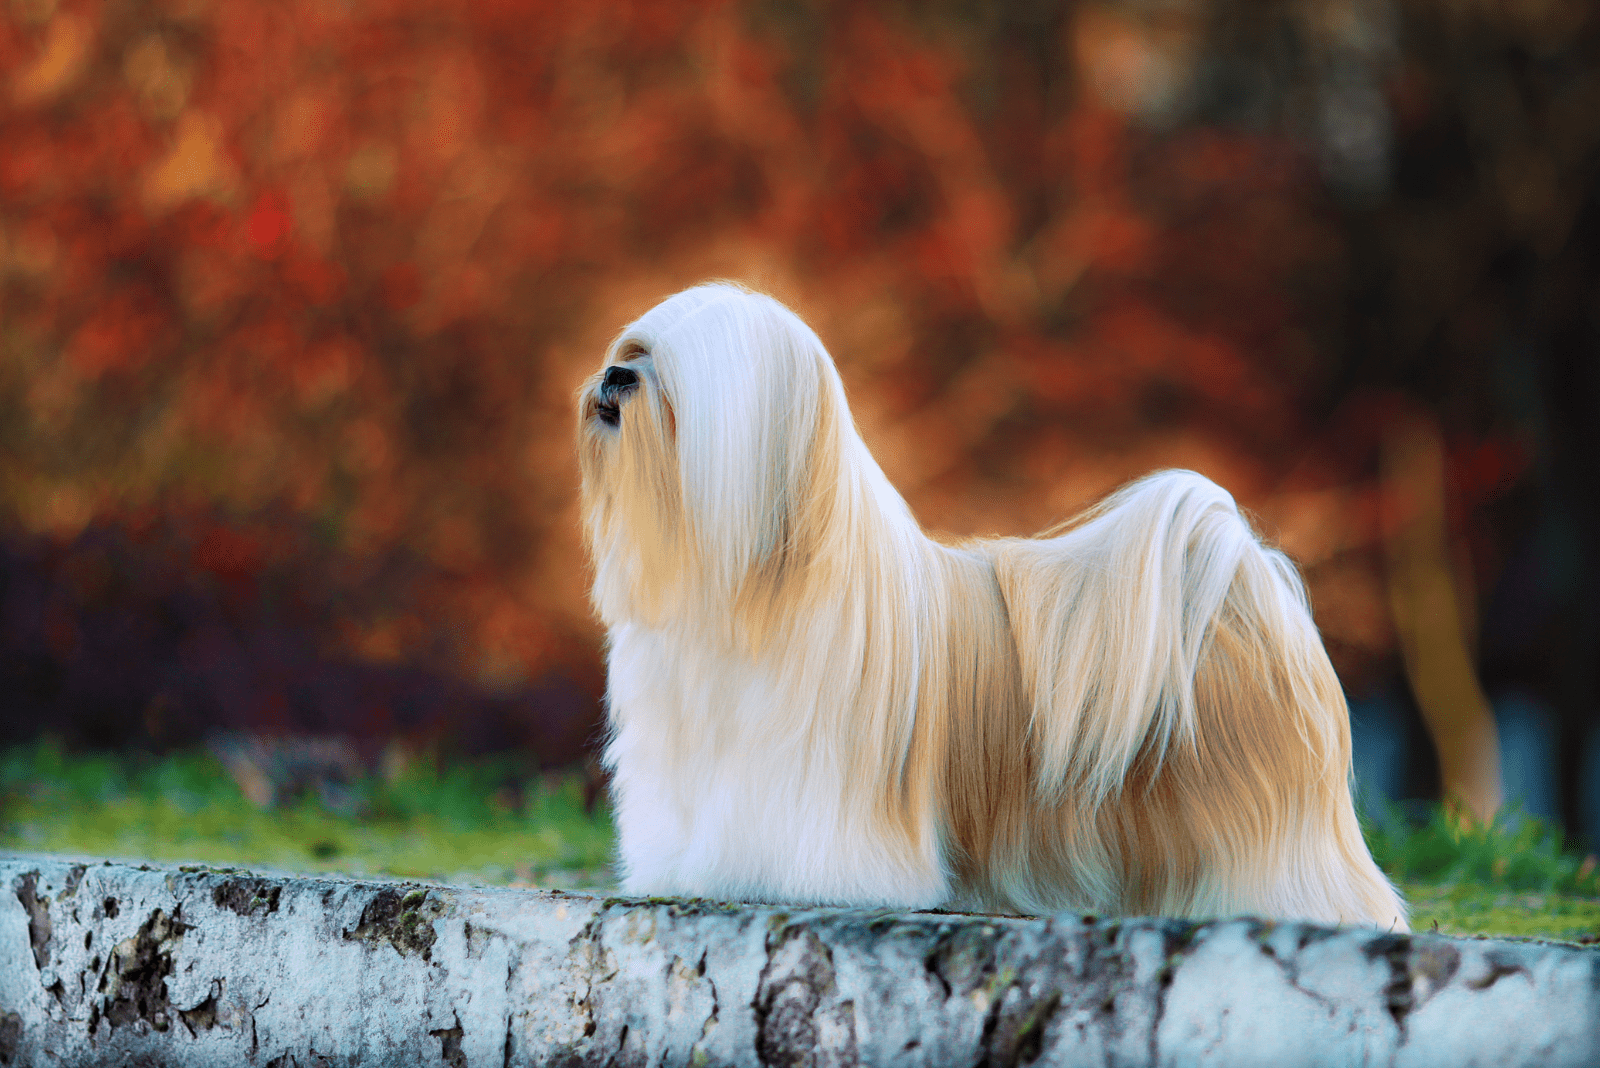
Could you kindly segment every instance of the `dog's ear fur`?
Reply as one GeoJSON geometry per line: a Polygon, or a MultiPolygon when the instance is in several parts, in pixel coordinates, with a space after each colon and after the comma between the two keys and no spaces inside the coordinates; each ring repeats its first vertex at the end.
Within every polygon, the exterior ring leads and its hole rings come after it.
{"type": "Polygon", "coordinates": [[[802,501],[816,452],[829,448],[817,440],[821,415],[829,400],[832,369],[815,334],[788,310],[770,298],[723,286],[691,289],[694,297],[710,297],[658,335],[656,351],[662,381],[677,410],[678,454],[685,505],[704,572],[702,578],[725,594],[739,593],[751,577],[797,548],[794,502],[802,501]]]}

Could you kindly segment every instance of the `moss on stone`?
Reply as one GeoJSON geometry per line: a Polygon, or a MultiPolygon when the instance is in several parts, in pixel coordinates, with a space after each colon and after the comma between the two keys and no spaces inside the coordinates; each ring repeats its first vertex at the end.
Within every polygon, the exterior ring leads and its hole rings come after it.
{"type": "Polygon", "coordinates": [[[1521,891],[1469,883],[1438,885],[1416,883],[1403,885],[1403,891],[1412,908],[1411,923],[1415,931],[1457,935],[1531,938],[1592,944],[1600,941],[1600,898],[1549,891],[1521,891]]]}

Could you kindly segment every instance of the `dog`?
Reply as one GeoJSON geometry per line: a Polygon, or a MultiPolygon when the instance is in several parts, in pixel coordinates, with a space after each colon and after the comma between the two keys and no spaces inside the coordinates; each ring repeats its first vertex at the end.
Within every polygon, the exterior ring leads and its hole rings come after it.
{"type": "Polygon", "coordinates": [[[1349,713],[1293,563],[1258,539],[1224,489],[1192,471],[1163,471],[1141,479],[1043,536],[945,543],[928,538],[859,437],[836,368],[816,333],[777,300],[729,283],[710,283],[673,295],[624,329],[578,395],[582,522],[594,569],[592,602],[607,631],[607,745],[622,887],[628,894],[1037,914],[1074,910],[1106,915],[1255,916],[1406,929],[1406,908],[1365,847],[1351,800],[1349,713]]]}

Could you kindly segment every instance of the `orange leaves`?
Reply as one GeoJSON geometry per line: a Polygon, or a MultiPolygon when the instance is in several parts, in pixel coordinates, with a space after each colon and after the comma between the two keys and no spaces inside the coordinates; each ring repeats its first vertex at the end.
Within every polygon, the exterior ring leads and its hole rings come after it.
{"type": "Polygon", "coordinates": [[[27,107],[45,103],[60,95],[82,76],[89,61],[94,40],[95,27],[89,14],[64,9],[55,14],[45,27],[43,39],[33,57],[12,74],[9,86],[13,103],[19,106],[27,107]]]}
{"type": "Polygon", "coordinates": [[[342,395],[357,381],[361,369],[362,353],[357,343],[345,336],[336,336],[312,343],[299,352],[290,367],[289,375],[294,395],[303,407],[316,407],[331,402],[342,395]]]}
{"type": "Polygon", "coordinates": [[[1156,235],[1150,221],[1126,205],[1084,204],[1080,209],[1065,215],[1049,230],[1039,235],[1034,247],[1034,265],[1041,289],[1051,298],[1060,299],[1092,267],[1098,271],[1131,276],[1147,266],[1156,235]]]}
{"type": "Polygon", "coordinates": [[[70,365],[87,379],[94,380],[108,373],[136,371],[156,355],[161,342],[170,339],[172,326],[156,295],[148,286],[134,285],[115,290],[74,333],[67,344],[65,354],[70,365]]]}
{"type": "Polygon", "coordinates": [[[359,200],[374,200],[385,196],[394,186],[397,168],[397,155],[393,148],[382,143],[370,142],[351,152],[344,170],[344,184],[348,193],[359,200]]]}
{"type": "Polygon", "coordinates": [[[267,155],[275,163],[281,165],[329,154],[335,140],[337,101],[332,97],[336,89],[331,88],[322,92],[302,90],[292,95],[277,108],[272,119],[272,128],[267,155]]]}
{"type": "MultiPolygon", "coordinates": [[[[1029,524],[1151,461],[1274,470],[1301,446],[1300,393],[1324,353],[1300,303],[1334,307],[1344,254],[1309,172],[1280,132],[1169,129],[1153,123],[1188,68],[1193,29],[1177,16],[1139,18],[1071,4],[1026,27],[1009,13],[928,15],[915,5],[771,5],[620,0],[587,3],[253,0],[129,8],[97,29],[94,5],[18,5],[39,17],[0,19],[0,318],[28,335],[25,401],[38,437],[21,442],[19,470],[47,470],[79,428],[116,427],[73,482],[10,503],[32,529],[80,529],[94,509],[206,499],[248,515],[281,508],[322,525],[334,550],[357,560],[404,548],[449,572],[463,671],[508,680],[592,635],[573,537],[569,394],[619,324],[671,290],[722,273],[772,287],[816,323],[850,381],[855,412],[920,511],[935,521],[1029,524]]],[[[429,628],[399,619],[353,631],[352,647],[381,658],[412,657],[429,628]]],[[[1486,451],[1468,463],[1475,485],[1511,478],[1516,457],[1486,451]]]]}
{"type": "Polygon", "coordinates": [[[146,209],[154,215],[169,210],[191,199],[203,197],[226,203],[235,197],[239,181],[236,167],[225,144],[225,130],[222,120],[211,114],[191,109],[180,115],[170,147],[164,157],[145,173],[142,190],[146,209]]]}
{"type": "Polygon", "coordinates": [[[447,164],[482,136],[486,90],[481,70],[471,54],[462,49],[448,49],[423,58],[424,68],[414,97],[410,104],[406,137],[408,144],[419,157],[435,167],[447,164]]]}
{"type": "Polygon", "coordinates": [[[157,121],[169,120],[181,113],[191,91],[193,75],[191,67],[178,56],[161,33],[150,33],[139,39],[126,50],[123,62],[123,73],[143,113],[157,121]]]}

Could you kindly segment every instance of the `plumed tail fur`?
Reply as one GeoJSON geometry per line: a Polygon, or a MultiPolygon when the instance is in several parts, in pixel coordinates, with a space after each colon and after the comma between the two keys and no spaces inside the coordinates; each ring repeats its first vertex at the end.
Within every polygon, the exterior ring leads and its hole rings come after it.
{"type": "Polygon", "coordinates": [[[1195,739],[1194,678],[1210,629],[1246,553],[1258,548],[1225,490],[1191,472],[1168,470],[1125,487],[1055,537],[1006,543],[999,562],[1012,611],[1035,623],[1037,642],[1021,643],[1022,670],[1031,687],[1032,729],[1041,762],[1037,784],[1045,799],[1057,801],[1072,793],[1085,803],[1097,806],[1123,782],[1140,752],[1150,752],[1158,765],[1172,742],[1195,739]]]}
{"type": "Polygon", "coordinates": [[[1226,491],[1192,471],[1163,471],[1129,485],[1052,537],[994,543],[996,573],[1012,619],[1036,765],[1036,804],[1061,811],[1066,840],[1043,844],[1017,870],[1007,895],[1044,906],[1034,891],[1053,881],[1077,886],[1077,899],[1118,910],[1207,915],[1245,910],[1353,921],[1385,916],[1403,928],[1405,909],[1366,851],[1350,802],[1348,714],[1341,688],[1319,639],[1299,575],[1286,556],[1260,543],[1226,491]],[[1070,871],[1045,874],[1064,859],[1070,871]]]}
{"type": "MultiPolygon", "coordinates": [[[[1219,615],[1260,620],[1264,634],[1282,649],[1260,649],[1261,655],[1299,662],[1321,651],[1300,580],[1284,555],[1259,543],[1226,491],[1194,472],[1173,470],[1153,474],[1122,489],[1051,538],[1005,541],[997,562],[1011,609],[1039,629],[1020,649],[1024,677],[1031,686],[1032,731],[1041,761],[1037,784],[1045,799],[1058,801],[1070,794],[1089,804],[1100,804],[1124,782],[1141,753],[1160,765],[1172,743],[1196,744],[1195,682],[1219,615]]],[[[1304,692],[1277,694],[1308,746],[1321,757],[1335,756],[1323,717],[1306,713],[1304,692]]]]}

